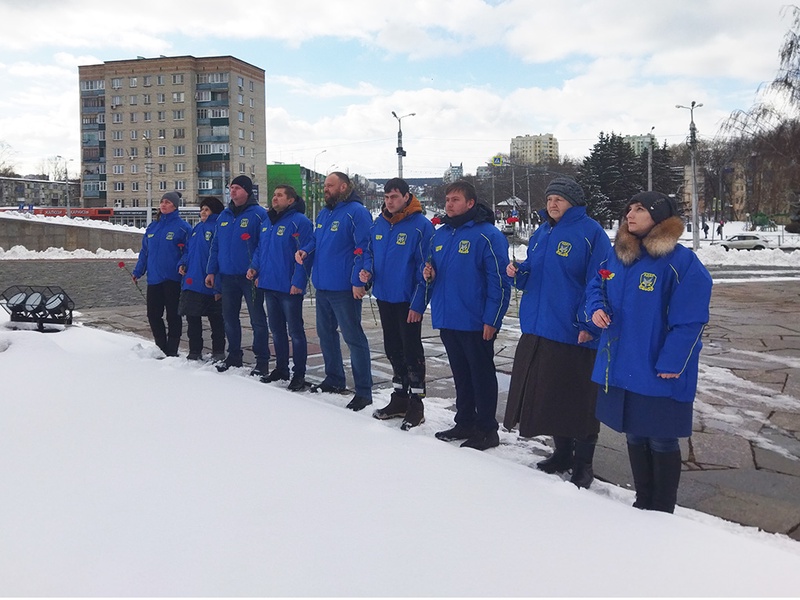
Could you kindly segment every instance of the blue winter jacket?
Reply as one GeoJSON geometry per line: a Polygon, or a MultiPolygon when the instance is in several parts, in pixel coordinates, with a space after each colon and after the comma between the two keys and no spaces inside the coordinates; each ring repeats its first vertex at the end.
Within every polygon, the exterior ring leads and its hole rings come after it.
{"type": "Polygon", "coordinates": [[[373,260],[373,295],[380,300],[393,303],[409,302],[411,309],[421,313],[425,311],[425,293],[426,285],[422,274],[434,229],[429,219],[422,214],[422,208],[418,200],[412,196],[408,206],[397,215],[384,212],[376,218],[372,226],[369,249],[373,260]]]}
{"type": "Polygon", "coordinates": [[[186,267],[186,273],[183,279],[182,290],[189,290],[208,295],[221,294],[220,282],[216,280],[214,289],[206,287],[205,280],[207,274],[206,270],[218,214],[210,214],[205,222],[200,222],[195,225],[187,241],[186,250],[179,264],[186,267]]]}
{"type": "Polygon", "coordinates": [[[263,222],[258,246],[250,267],[257,271],[258,288],[289,293],[292,285],[305,291],[313,259],[307,259],[302,266],[295,262],[295,253],[310,241],[313,234],[312,222],[305,215],[305,206],[303,200],[297,200],[283,212],[278,213],[272,209],[268,212],[268,218],[263,222]]]}
{"type": "Polygon", "coordinates": [[[372,222],[371,216],[356,193],[352,192],[346,200],[337,202],[333,207],[325,206],[317,216],[313,237],[301,248],[313,259],[312,282],[316,289],[330,291],[343,291],[366,286],[359,278],[359,273],[362,268],[372,273],[372,262],[369,252],[369,239],[372,222]]]}
{"type": "Polygon", "coordinates": [[[148,226],[142,240],[142,246],[137,263],[132,273],[135,278],[141,278],[146,272],[148,285],[156,285],[168,280],[180,281],[181,277],[178,271],[178,267],[191,229],[190,225],[180,217],[178,210],[170,213],[162,214],[148,226]]]}
{"type": "Polygon", "coordinates": [[[500,330],[510,300],[510,283],[504,272],[508,263],[508,244],[503,234],[494,226],[491,211],[481,204],[476,204],[477,214],[473,219],[455,228],[444,219],[445,224],[436,230],[431,239],[429,259],[435,271],[435,278],[428,286],[428,295],[430,299],[432,326],[437,329],[449,329],[465,331],[482,331],[484,323],[500,330]]]}
{"type": "Polygon", "coordinates": [[[217,220],[217,225],[212,241],[207,269],[208,274],[239,275],[245,275],[249,267],[258,244],[263,221],[267,219],[267,210],[258,204],[254,196],[250,195],[242,211],[237,214],[232,202],[222,211],[217,220]]]}
{"type": "Polygon", "coordinates": [[[592,341],[579,345],[593,348],[597,348],[600,332],[591,322],[591,316],[585,313],[586,298],[585,293],[587,285],[597,274],[601,261],[605,259],[611,247],[608,235],[596,221],[587,216],[585,206],[575,206],[568,209],[557,224],[549,220],[536,230],[529,240],[527,258],[518,265],[519,269],[513,283],[517,289],[523,290],[519,311],[520,325],[523,333],[532,334],[565,344],[578,345],[579,330],[589,331],[595,337],[592,341]]]}
{"type": "Polygon", "coordinates": [[[604,309],[611,318],[611,325],[602,332],[592,380],[603,386],[612,386],[651,396],[669,397],[682,402],[693,402],[697,385],[699,354],[702,347],[701,336],[708,319],[712,282],[709,273],[691,250],[676,243],[684,227],[679,217],[671,217],[656,225],[642,241],[627,231],[627,224],[623,224],[617,235],[614,248],[601,268],[607,271],[605,280],[599,273],[587,289],[587,313],[592,314],[598,309],[604,309]],[[657,373],[680,374],[676,379],[660,379],[657,373]]]}

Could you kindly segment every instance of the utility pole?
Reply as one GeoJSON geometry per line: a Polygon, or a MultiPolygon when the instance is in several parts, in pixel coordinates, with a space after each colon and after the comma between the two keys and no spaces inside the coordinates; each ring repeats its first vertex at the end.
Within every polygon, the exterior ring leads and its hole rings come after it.
{"type": "Polygon", "coordinates": [[[692,226],[693,248],[696,252],[699,247],[698,201],[697,181],[696,166],[696,155],[697,131],[693,117],[693,112],[695,108],[703,107],[703,104],[692,101],[690,106],[676,105],[676,108],[681,108],[690,110],[690,131],[689,142],[691,163],[692,183],[692,226]]]}
{"type": "Polygon", "coordinates": [[[652,191],[653,187],[653,175],[652,171],[653,149],[653,137],[652,132],[654,129],[654,125],[650,131],[648,135],[649,139],[648,150],[648,178],[647,191],[652,191]]]}
{"type": "Polygon", "coordinates": [[[392,115],[398,120],[398,131],[396,152],[398,156],[398,177],[403,178],[403,158],[407,153],[404,151],[402,143],[402,130],[401,123],[402,119],[411,116],[415,116],[416,113],[411,113],[398,117],[395,111],[392,111],[392,115]]]}

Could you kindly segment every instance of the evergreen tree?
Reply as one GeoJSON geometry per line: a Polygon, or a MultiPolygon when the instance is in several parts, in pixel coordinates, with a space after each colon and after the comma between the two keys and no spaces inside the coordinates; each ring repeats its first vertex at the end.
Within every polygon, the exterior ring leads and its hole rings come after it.
{"type": "Polygon", "coordinates": [[[646,187],[646,170],[644,176],[644,185],[642,179],[642,174],[638,159],[630,145],[624,141],[623,137],[612,132],[609,136],[601,131],[598,141],[584,160],[579,173],[578,180],[589,195],[587,199],[587,213],[601,223],[621,217],[624,208],[631,197],[646,187]]]}

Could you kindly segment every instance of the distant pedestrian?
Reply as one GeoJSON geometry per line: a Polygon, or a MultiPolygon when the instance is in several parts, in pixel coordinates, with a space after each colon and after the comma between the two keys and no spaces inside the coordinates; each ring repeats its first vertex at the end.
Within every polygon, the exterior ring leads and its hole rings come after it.
{"type": "Polygon", "coordinates": [[[180,192],[168,192],[163,195],[159,205],[158,218],[147,227],[142,242],[142,246],[136,266],[132,272],[132,277],[135,283],[146,273],[147,279],[147,293],[146,297],[148,321],[156,344],[167,356],[177,356],[182,332],[182,320],[178,309],[181,290],[181,277],[177,269],[192,227],[180,217],[178,210],[181,196],[180,192]],[[164,322],[166,316],[166,327],[164,322]]]}
{"type": "Polygon", "coordinates": [[[704,222],[702,228],[704,232],[704,238],[707,239],[709,230],[709,226],[707,222],[704,222]]]}
{"type": "Polygon", "coordinates": [[[635,507],[673,513],[676,502],[682,463],[678,438],[692,435],[693,400],[696,392],[703,328],[708,321],[712,279],[694,252],[677,242],[685,229],[674,200],[659,192],[642,192],[632,197],[627,208],[626,222],[619,229],[607,261],[588,289],[587,311],[592,314],[592,322],[603,330],[592,379],[600,386],[597,402],[597,416],[609,427],[627,434],[628,450],[636,493],[635,507]]]}
{"type": "Polygon", "coordinates": [[[185,252],[179,266],[179,272],[183,277],[179,308],[180,314],[186,317],[189,342],[188,360],[201,360],[204,347],[202,317],[207,317],[211,331],[212,361],[224,361],[225,341],[224,323],[222,315],[221,290],[217,284],[214,289],[206,287],[205,283],[209,254],[218,216],[225,207],[217,197],[205,197],[200,204],[200,221],[193,229],[188,239],[185,252]]]}
{"type": "Polygon", "coordinates": [[[425,217],[420,202],[410,191],[407,182],[400,178],[393,178],[384,183],[384,207],[372,225],[369,249],[373,259],[373,271],[362,270],[359,277],[363,283],[374,281],[373,293],[376,298],[380,314],[385,351],[393,370],[393,391],[388,405],[373,412],[373,417],[380,419],[402,418],[401,429],[406,430],[424,423],[425,360],[421,337],[422,314],[425,310],[425,295],[426,285],[422,275],[434,229],[429,219],[425,217]]]}
{"type": "Polygon", "coordinates": [[[305,265],[297,265],[294,256],[297,250],[308,243],[312,236],[312,223],[305,215],[305,203],[292,186],[279,184],[274,190],[272,204],[262,225],[259,243],[247,274],[248,279],[255,280],[258,288],[263,291],[267,307],[268,321],[274,344],[276,365],[273,371],[260,377],[264,383],[289,380],[288,390],[299,391],[306,387],[307,341],[303,316],[303,304],[311,263],[310,259],[305,265]],[[291,341],[293,368],[290,381],[289,361],[289,337],[291,341]]]}
{"type": "Polygon", "coordinates": [[[719,238],[722,239],[723,235],[723,223],[724,222],[720,221],[716,230],[716,232],[719,238]]]}

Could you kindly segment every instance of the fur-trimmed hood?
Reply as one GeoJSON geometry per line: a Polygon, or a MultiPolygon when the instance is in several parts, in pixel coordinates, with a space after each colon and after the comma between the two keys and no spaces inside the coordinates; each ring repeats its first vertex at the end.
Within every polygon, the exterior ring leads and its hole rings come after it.
{"type": "Polygon", "coordinates": [[[627,222],[623,222],[619,229],[615,238],[614,251],[621,262],[626,266],[630,265],[641,257],[642,245],[649,255],[656,258],[665,256],[674,250],[684,230],[684,223],[680,217],[672,216],[655,225],[644,238],[640,238],[629,232],[627,222]]]}

